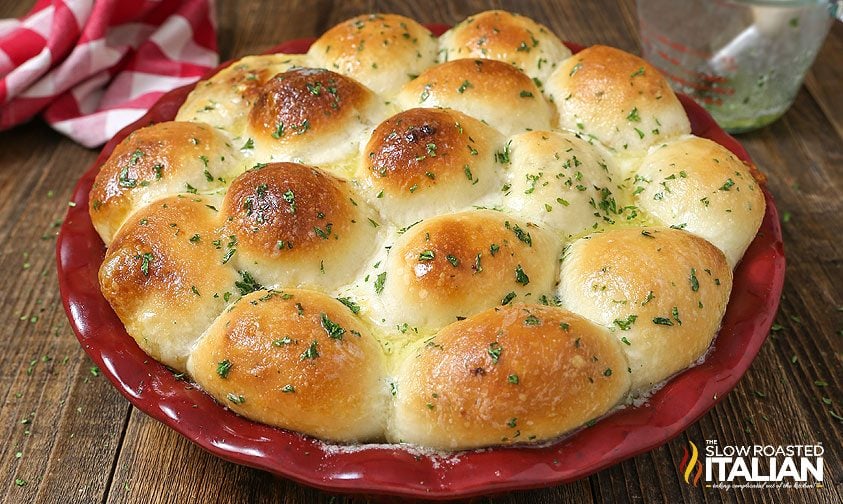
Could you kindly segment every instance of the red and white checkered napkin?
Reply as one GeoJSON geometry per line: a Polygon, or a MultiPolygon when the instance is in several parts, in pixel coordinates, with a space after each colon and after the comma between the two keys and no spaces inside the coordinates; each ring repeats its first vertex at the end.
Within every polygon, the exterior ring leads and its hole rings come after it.
{"type": "Polygon", "coordinates": [[[139,118],[165,92],[198,79],[218,62],[212,1],[204,0],[40,0],[23,19],[0,19],[0,131],[27,121],[40,113],[53,128],[88,147],[94,147],[108,140],[121,128],[139,118]]]}

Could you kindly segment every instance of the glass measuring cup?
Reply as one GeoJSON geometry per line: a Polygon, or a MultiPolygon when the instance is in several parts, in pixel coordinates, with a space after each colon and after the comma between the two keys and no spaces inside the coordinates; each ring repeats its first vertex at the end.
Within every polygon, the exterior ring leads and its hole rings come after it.
{"type": "Polygon", "coordinates": [[[721,126],[729,132],[738,133],[757,129],[778,119],[792,103],[836,15],[842,15],[836,2],[812,0],[637,0],[637,6],[644,57],[661,70],[675,89],[690,96],[707,109],[721,126]]]}

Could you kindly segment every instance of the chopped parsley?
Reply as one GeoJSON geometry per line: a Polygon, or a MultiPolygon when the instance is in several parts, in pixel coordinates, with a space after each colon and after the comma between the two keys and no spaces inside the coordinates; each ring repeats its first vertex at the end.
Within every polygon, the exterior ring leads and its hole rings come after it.
{"type": "Polygon", "coordinates": [[[300,360],[304,360],[308,359],[311,360],[315,359],[319,357],[318,347],[318,343],[315,339],[308,347],[300,356],[300,360]]]}
{"type": "Polygon", "coordinates": [[[678,307],[674,306],[672,309],[671,314],[673,318],[679,325],[682,325],[682,321],[680,320],[679,315],[678,307]]]}
{"type": "Polygon", "coordinates": [[[641,120],[637,107],[633,107],[633,108],[627,116],[627,120],[634,122],[640,122],[641,120]]]}
{"type": "Polygon", "coordinates": [[[147,252],[138,257],[141,261],[141,266],[140,268],[143,275],[147,277],[149,276],[149,268],[150,264],[154,261],[155,257],[151,252],[147,252]]]}
{"type": "Polygon", "coordinates": [[[353,314],[358,314],[360,311],[360,306],[355,302],[351,299],[347,297],[340,297],[336,299],[339,301],[351,310],[353,314]]]}
{"type": "Polygon", "coordinates": [[[274,346],[279,347],[286,345],[292,344],[293,340],[288,336],[284,336],[283,338],[275,340],[272,343],[274,346]]]}
{"type": "Polygon", "coordinates": [[[241,295],[244,296],[252,292],[262,289],[262,287],[252,276],[248,271],[241,271],[240,274],[242,279],[240,281],[236,281],[235,284],[241,295]]]}
{"type": "Polygon", "coordinates": [[[375,291],[378,295],[383,292],[387,273],[383,272],[377,275],[374,285],[375,291]]]}
{"type": "Polygon", "coordinates": [[[527,274],[523,270],[520,264],[516,266],[515,275],[515,279],[516,283],[523,285],[529,284],[529,278],[527,274]]]}
{"type": "Polygon", "coordinates": [[[218,363],[216,371],[218,375],[222,378],[227,378],[228,375],[233,364],[227,359],[218,363]]]}
{"type": "Polygon", "coordinates": [[[509,164],[511,160],[510,159],[510,153],[511,139],[504,147],[503,151],[495,151],[495,159],[498,163],[505,164],[509,164]]]}
{"type": "Polygon", "coordinates": [[[322,327],[331,339],[335,339],[342,340],[342,336],[347,331],[337,323],[332,321],[326,313],[321,313],[320,317],[321,325],[322,327]]]}
{"type": "Polygon", "coordinates": [[[625,319],[616,319],[612,322],[616,325],[623,331],[628,331],[637,319],[637,315],[631,314],[625,319]]]}
{"type": "Polygon", "coordinates": [[[332,229],[332,224],[328,223],[324,229],[314,226],[313,230],[316,235],[324,240],[328,239],[331,233],[332,229]]]}
{"type": "Polygon", "coordinates": [[[532,242],[531,235],[516,224],[511,226],[507,220],[505,223],[505,227],[512,230],[518,239],[529,246],[531,246],[532,242]]]}
{"type": "Polygon", "coordinates": [[[492,342],[489,346],[487,350],[488,355],[492,358],[493,364],[495,364],[499,361],[503,348],[499,342],[492,342]]]}
{"type": "Polygon", "coordinates": [[[292,214],[296,214],[296,209],[295,194],[289,189],[282,194],[282,199],[290,205],[288,213],[292,214]]]}
{"type": "Polygon", "coordinates": [[[129,167],[127,166],[121,170],[118,180],[118,184],[120,187],[131,188],[135,187],[137,184],[137,178],[130,178],[129,173],[129,167]]]}
{"type": "Polygon", "coordinates": [[[419,261],[430,261],[434,260],[435,257],[435,253],[431,250],[423,250],[419,255],[419,261]]]}
{"type": "Polygon", "coordinates": [[[245,397],[242,395],[236,395],[233,393],[228,393],[227,395],[227,399],[231,402],[235,404],[243,404],[245,401],[245,397]]]}

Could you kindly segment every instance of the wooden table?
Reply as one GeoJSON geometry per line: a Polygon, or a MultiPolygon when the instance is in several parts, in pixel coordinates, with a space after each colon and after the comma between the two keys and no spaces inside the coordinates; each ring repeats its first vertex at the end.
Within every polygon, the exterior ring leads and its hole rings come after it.
{"type": "MultiPolygon", "coordinates": [[[[782,216],[789,268],[777,326],[736,390],[682,435],[666,445],[570,485],[493,497],[492,502],[762,502],[843,502],[841,357],[843,352],[843,120],[843,24],[836,23],[791,111],[771,126],[739,138],[768,178],[782,216]],[[688,440],[716,439],[727,444],[785,444],[823,442],[826,449],[824,489],[722,491],[690,487],[680,480],[678,467],[688,440]]],[[[265,473],[228,463],[211,456],[129,405],[96,369],[82,351],[68,325],[57,288],[54,249],[56,233],[75,183],[97,154],[76,145],[37,120],[0,135],[0,292],[4,292],[0,315],[6,324],[0,331],[0,440],[0,499],[4,502],[332,502],[343,500],[265,473]]],[[[218,6],[220,48],[224,59],[255,53],[286,39],[316,35],[345,18],[370,11],[397,12],[425,22],[455,23],[469,14],[499,5],[542,21],[566,39],[586,44],[605,43],[638,53],[639,49],[634,2],[526,1],[411,2],[220,0],[218,6]]],[[[0,0],[0,17],[22,16],[33,2],[0,0]]]]}

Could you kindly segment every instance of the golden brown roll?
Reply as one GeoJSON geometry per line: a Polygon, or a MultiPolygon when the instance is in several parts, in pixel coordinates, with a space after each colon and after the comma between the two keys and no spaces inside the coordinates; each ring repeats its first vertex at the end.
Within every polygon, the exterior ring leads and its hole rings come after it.
{"type": "Polygon", "coordinates": [[[217,320],[197,344],[188,361],[187,368],[198,384],[222,404],[238,413],[263,423],[293,430],[328,440],[350,442],[377,439],[383,436],[388,391],[383,373],[383,352],[364,324],[342,303],[320,292],[293,289],[281,291],[258,290],[240,300],[217,320]]]}
{"type": "Polygon", "coordinates": [[[404,226],[430,216],[464,208],[489,192],[500,187],[500,177],[495,159],[502,139],[498,132],[475,119],[453,110],[417,108],[401,112],[383,122],[375,129],[362,154],[362,185],[371,203],[398,225],[404,226]]]}
{"type": "Polygon", "coordinates": [[[367,14],[355,17],[336,25],[321,36],[309,49],[308,55],[315,66],[328,69],[354,78],[379,94],[389,96],[398,91],[403,84],[409,81],[435,62],[438,45],[437,39],[431,32],[414,20],[395,14],[367,14]]]}
{"type": "Polygon", "coordinates": [[[397,376],[395,410],[388,427],[390,441],[412,443],[446,450],[465,449],[491,445],[525,443],[553,439],[605,414],[623,399],[630,387],[627,363],[619,344],[608,332],[575,314],[559,308],[534,305],[517,304],[487,310],[468,319],[448,325],[435,336],[423,342],[405,360],[397,376]]]}
{"type": "Polygon", "coordinates": [[[507,136],[530,130],[545,130],[551,127],[553,111],[534,82],[526,75],[510,64],[490,59],[458,59],[429,68],[403,87],[396,99],[398,105],[405,109],[416,107],[441,107],[454,109],[485,122],[507,136]]]}
{"type": "Polygon", "coordinates": [[[585,49],[561,63],[547,82],[545,89],[552,98],[558,110],[560,127],[579,133],[598,140],[618,152],[640,151],[666,139],[690,132],[690,124],[683,108],[666,80],[657,69],[639,57],[612,47],[596,45],[585,49]]]}
{"type": "Polygon", "coordinates": [[[120,143],[100,169],[89,196],[89,211],[94,225],[106,245],[110,243],[114,235],[129,215],[150,202],[171,194],[204,192],[221,188],[241,171],[240,156],[232,147],[227,137],[206,124],[187,122],[165,122],[146,127],[135,131],[120,143]]]}
{"type": "Polygon", "coordinates": [[[361,135],[366,128],[375,125],[386,116],[386,108],[381,99],[355,80],[325,69],[297,68],[273,76],[261,87],[249,113],[248,122],[243,137],[254,143],[254,157],[259,160],[283,161],[302,160],[308,163],[317,164],[338,161],[356,151],[361,135]]]}
{"type": "Polygon", "coordinates": [[[261,285],[285,287],[308,286],[331,290],[351,280],[374,249],[377,235],[375,215],[362,198],[355,194],[347,182],[326,174],[313,167],[292,163],[273,163],[246,172],[231,183],[221,209],[225,222],[223,231],[227,242],[220,254],[241,269],[248,269],[261,285]]]}
{"type": "Polygon", "coordinates": [[[405,232],[390,250],[382,293],[379,297],[384,306],[383,316],[391,323],[435,329],[493,306],[515,302],[538,302],[542,295],[551,294],[555,283],[557,260],[560,245],[555,236],[541,228],[496,211],[476,210],[426,219],[405,232]]]}
{"type": "Polygon", "coordinates": [[[549,29],[529,18],[518,14],[497,10],[490,10],[468,17],[440,37],[440,58],[444,61],[466,58],[480,58],[497,60],[512,64],[531,77],[537,79],[539,84],[545,81],[561,61],[570,56],[571,52],[549,29]]]}
{"type": "Polygon", "coordinates": [[[577,234],[620,222],[625,222],[637,214],[627,207],[628,196],[619,190],[613,180],[614,162],[596,147],[568,132],[535,131],[518,135],[511,139],[510,150],[511,166],[507,174],[508,189],[504,195],[504,206],[523,218],[532,218],[560,233],[567,239],[577,234]]]}
{"type": "Polygon", "coordinates": [[[574,242],[566,252],[561,268],[559,294],[564,307],[614,331],[630,363],[633,390],[642,392],[690,366],[704,354],[718,331],[730,294],[732,283],[732,271],[722,252],[709,242],[684,231],[667,228],[648,227],[620,229],[594,235],[574,242]]]}
{"type": "Polygon", "coordinates": [[[223,239],[216,230],[218,212],[212,208],[216,201],[189,195],[170,197],[156,202],[135,213],[119,231],[108,249],[99,272],[99,280],[103,294],[138,345],[150,356],[177,370],[182,371],[190,348],[222,310],[232,297],[236,298],[241,290],[236,286],[242,279],[235,270],[221,262],[217,245],[223,239]]]}
{"type": "MultiPolygon", "coordinates": [[[[236,137],[242,133],[250,108],[260,94],[261,86],[275,75],[296,67],[308,67],[308,60],[305,55],[270,54],[266,55],[247,56],[238,60],[209,78],[199,82],[180,108],[175,120],[202,122],[223,130],[236,137]]],[[[244,138],[236,147],[246,146],[245,153],[248,149],[244,138]]]]}
{"type": "Polygon", "coordinates": [[[679,227],[706,239],[723,250],[732,268],[736,265],[757,233],[765,212],[764,195],[745,164],[738,159],[726,148],[710,140],[696,137],[686,137],[655,148],[645,157],[633,182],[638,206],[667,226],[679,227]]]}

